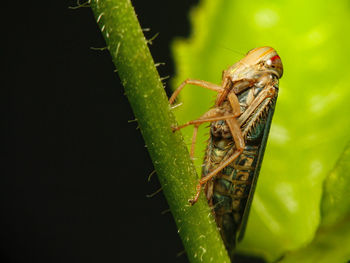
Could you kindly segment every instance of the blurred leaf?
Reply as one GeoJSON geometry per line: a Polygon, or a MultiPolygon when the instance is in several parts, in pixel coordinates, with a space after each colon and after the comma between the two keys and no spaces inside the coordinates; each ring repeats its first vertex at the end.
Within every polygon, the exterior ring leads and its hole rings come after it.
{"type": "MultiPolygon", "coordinates": [[[[322,200],[321,209],[321,213],[322,217],[321,226],[325,227],[334,225],[338,222],[342,221],[345,218],[350,218],[350,193],[349,189],[350,183],[350,142],[346,148],[344,152],[333,170],[327,178],[324,183],[324,192],[322,200]]],[[[350,249],[350,246],[347,247],[350,249]]]]}
{"type": "MultiPolygon", "coordinates": [[[[177,74],[172,86],[177,87],[185,78],[201,79],[220,84],[222,71],[244,56],[246,52],[253,48],[266,45],[274,47],[281,57],[284,64],[284,75],[280,83],[280,91],[274,118],[245,237],[238,247],[241,252],[261,254],[269,261],[277,259],[286,252],[302,247],[312,240],[320,222],[320,204],[323,182],[327,173],[334,165],[349,138],[350,130],[350,87],[350,62],[350,36],[344,30],[350,28],[350,21],[348,1],[342,0],[332,3],[325,0],[313,1],[244,1],[222,0],[213,1],[205,0],[191,12],[192,27],[192,37],[187,40],[176,40],[173,46],[177,68],[177,74]]],[[[194,86],[185,88],[180,99],[183,105],[176,110],[178,122],[183,123],[191,119],[196,119],[213,105],[215,93],[194,86]]],[[[200,171],[208,130],[203,128],[200,132],[196,149],[196,167],[200,171]]],[[[183,132],[189,146],[191,141],[192,128],[185,128],[183,132]]]]}
{"type": "Polygon", "coordinates": [[[322,198],[321,209],[322,220],[321,225],[316,233],[315,238],[308,246],[297,251],[286,255],[286,256],[281,262],[285,263],[300,262],[311,263],[316,262],[320,263],[337,262],[347,262],[350,258],[350,193],[349,189],[350,181],[350,142],[341,156],[332,172],[329,174],[324,182],[324,190],[322,198]]]}
{"type": "Polygon", "coordinates": [[[316,238],[307,247],[300,249],[296,252],[288,254],[278,263],[300,263],[298,262],[307,263],[327,263],[331,262],[340,263],[347,263],[350,259],[350,222],[348,221],[337,226],[317,231],[316,238]]]}

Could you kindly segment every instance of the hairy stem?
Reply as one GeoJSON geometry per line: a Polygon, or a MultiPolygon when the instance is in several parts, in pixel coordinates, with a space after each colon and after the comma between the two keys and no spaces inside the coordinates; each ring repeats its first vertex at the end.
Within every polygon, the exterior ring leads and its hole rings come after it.
{"type": "Polygon", "coordinates": [[[103,34],[114,63],[124,86],[126,94],[131,105],[145,141],[167,200],[176,223],[190,262],[230,262],[207,203],[203,195],[194,207],[189,206],[188,200],[194,195],[197,178],[194,167],[190,159],[187,149],[179,132],[173,133],[171,127],[176,125],[175,119],[172,113],[158,73],[132,6],[130,0],[91,0],[91,6],[99,26],[103,34]]]}

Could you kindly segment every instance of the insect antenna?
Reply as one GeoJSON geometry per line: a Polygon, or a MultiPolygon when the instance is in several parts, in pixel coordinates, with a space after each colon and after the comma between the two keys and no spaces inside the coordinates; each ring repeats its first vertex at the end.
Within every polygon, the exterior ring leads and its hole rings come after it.
{"type": "MultiPolygon", "coordinates": [[[[237,50],[232,49],[225,46],[224,45],[220,45],[221,47],[232,52],[240,55],[241,56],[245,56],[246,54],[237,50]]],[[[246,66],[248,66],[247,64],[241,61],[240,62],[240,63],[246,66]]]]}
{"type": "Polygon", "coordinates": [[[245,53],[238,50],[233,49],[226,46],[222,44],[219,44],[220,47],[227,50],[237,54],[241,57],[241,56],[245,56],[246,55],[245,53]]]}

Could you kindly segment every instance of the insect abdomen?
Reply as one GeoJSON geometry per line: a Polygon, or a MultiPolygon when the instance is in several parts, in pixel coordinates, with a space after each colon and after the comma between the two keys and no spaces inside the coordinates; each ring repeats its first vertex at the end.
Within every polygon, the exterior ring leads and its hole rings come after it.
{"type": "Polygon", "coordinates": [[[254,145],[246,145],[246,146],[242,154],[232,163],[221,171],[214,180],[213,185],[213,193],[212,202],[214,206],[215,217],[226,246],[233,248],[235,245],[236,233],[240,226],[247,201],[251,188],[258,152],[258,146],[254,145]]]}

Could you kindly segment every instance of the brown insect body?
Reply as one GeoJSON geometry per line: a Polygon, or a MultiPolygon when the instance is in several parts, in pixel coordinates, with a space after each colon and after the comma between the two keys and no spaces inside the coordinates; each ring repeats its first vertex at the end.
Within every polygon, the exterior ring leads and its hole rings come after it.
{"type": "Polygon", "coordinates": [[[261,47],[252,50],[241,60],[223,72],[223,78],[221,86],[199,80],[187,80],[182,83],[169,100],[171,104],[186,84],[192,84],[216,91],[218,95],[214,107],[196,120],[187,123],[174,129],[177,130],[189,125],[194,125],[194,131],[192,141],[191,154],[193,158],[197,132],[199,125],[205,122],[211,122],[209,139],[203,165],[202,176],[197,187],[196,196],[190,201],[193,205],[198,199],[203,184],[205,188],[205,192],[209,203],[213,208],[217,224],[220,229],[221,235],[228,250],[233,251],[237,239],[242,239],[247,220],[254,191],[262,160],[278,92],[278,82],[283,73],[282,61],[274,49],[269,47],[261,47]]]}
{"type": "MultiPolygon", "coordinates": [[[[216,221],[225,244],[230,252],[235,246],[236,240],[243,237],[245,226],[254,192],[254,188],[257,180],[263,156],[270,124],[277,96],[277,91],[274,97],[270,97],[265,99],[246,122],[242,124],[241,129],[245,142],[245,146],[242,153],[233,161],[224,168],[211,180],[206,184],[205,192],[208,200],[213,209],[216,221]]],[[[202,177],[206,177],[209,173],[235,152],[235,144],[227,124],[224,120],[211,122],[210,131],[210,136],[207,147],[202,172],[202,177]]],[[[260,88],[253,87],[237,95],[243,113],[248,106],[250,96],[258,95],[261,90],[260,88]]],[[[219,108],[230,110],[228,102],[225,99],[219,108]]]]}

